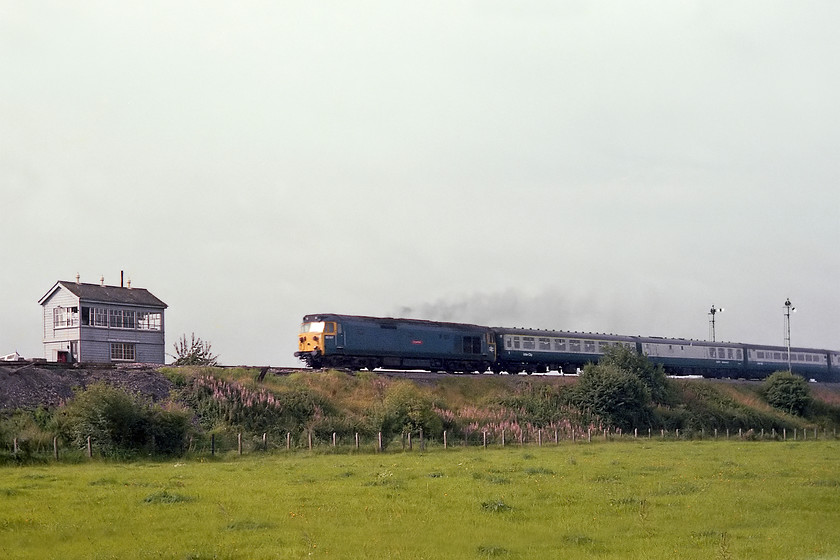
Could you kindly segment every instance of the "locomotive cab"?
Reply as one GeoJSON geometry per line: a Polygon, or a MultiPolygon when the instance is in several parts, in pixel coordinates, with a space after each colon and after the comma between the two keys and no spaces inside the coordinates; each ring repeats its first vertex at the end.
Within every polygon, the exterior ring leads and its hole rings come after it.
{"type": "Polygon", "coordinates": [[[300,328],[298,352],[294,354],[306,362],[307,366],[315,368],[323,367],[323,356],[335,349],[336,345],[336,339],[338,328],[336,322],[330,321],[305,321],[300,328]]]}

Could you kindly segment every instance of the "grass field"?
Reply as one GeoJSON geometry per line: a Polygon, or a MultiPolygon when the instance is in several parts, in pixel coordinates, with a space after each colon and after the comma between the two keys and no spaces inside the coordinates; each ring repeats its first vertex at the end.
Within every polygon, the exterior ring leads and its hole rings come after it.
{"type": "Polygon", "coordinates": [[[211,461],[62,464],[0,468],[0,558],[133,558],[220,559],[303,558],[414,559],[547,558],[826,559],[840,556],[840,442],[683,442],[637,441],[498,449],[457,449],[385,454],[291,454],[232,456],[211,461]]]}

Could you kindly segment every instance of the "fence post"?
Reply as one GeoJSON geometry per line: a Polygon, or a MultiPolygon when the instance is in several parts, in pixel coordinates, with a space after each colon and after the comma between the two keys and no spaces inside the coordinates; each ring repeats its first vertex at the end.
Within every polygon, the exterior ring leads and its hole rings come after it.
{"type": "Polygon", "coordinates": [[[312,449],[312,433],[310,429],[308,432],[308,447],[311,452],[312,449]]]}
{"type": "Polygon", "coordinates": [[[718,436],[718,430],[716,427],[714,430],[714,439],[716,440],[718,436]]]}
{"type": "Polygon", "coordinates": [[[664,439],[665,435],[665,430],[663,429],[661,429],[661,439],[664,439]]]}
{"type": "Polygon", "coordinates": [[[267,450],[267,433],[264,433],[263,436],[263,447],[266,452],[267,450]]]}
{"type": "Polygon", "coordinates": [[[54,456],[55,460],[58,460],[58,442],[57,437],[53,437],[53,444],[54,456]]]}
{"type": "Polygon", "coordinates": [[[501,436],[501,444],[504,449],[505,445],[505,431],[503,428],[501,436]]]}
{"type": "Polygon", "coordinates": [[[445,429],[443,432],[443,439],[444,449],[447,449],[447,432],[445,429]]]}
{"type": "Polygon", "coordinates": [[[421,427],[419,431],[420,443],[420,447],[421,451],[424,451],[425,450],[423,430],[421,427]]]}
{"type": "Polygon", "coordinates": [[[238,455],[242,456],[242,440],[241,433],[238,433],[237,438],[238,451],[238,455]]]}
{"type": "Polygon", "coordinates": [[[382,451],[382,431],[378,432],[378,444],[377,451],[380,452],[382,451]]]}
{"type": "Polygon", "coordinates": [[[679,429],[677,428],[675,432],[675,438],[678,439],[679,439],[679,429]]]}
{"type": "Polygon", "coordinates": [[[728,440],[730,435],[730,432],[728,427],[727,426],[726,433],[726,440],[728,440]]]}
{"type": "Polygon", "coordinates": [[[17,455],[18,451],[18,447],[17,438],[14,438],[13,441],[13,454],[16,455],[17,455]]]}
{"type": "Polygon", "coordinates": [[[485,450],[487,446],[487,433],[485,430],[483,433],[483,446],[485,450]]]}
{"type": "Polygon", "coordinates": [[[783,441],[786,441],[786,428],[787,427],[783,428],[783,441]]]}
{"type": "Polygon", "coordinates": [[[332,447],[336,448],[336,432],[333,432],[332,437],[332,447]]]}
{"type": "Polygon", "coordinates": [[[538,447],[541,447],[542,445],[542,439],[541,437],[542,431],[540,428],[538,431],[538,447]]]}
{"type": "Polygon", "coordinates": [[[286,449],[289,450],[290,450],[291,437],[291,433],[289,432],[287,432],[286,441],[286,449]]]}
{"type": "MultiPolygon", "coordinates": [[[[409,451],[413,451],[412,435],[410,431],[408,433],[408,441],[409,451]]],[[[380,445],[381,447],[381,442],[380,445]]]]}
{"type": "Polygon", "coordinates": [[[215,454],[215,434],[211,434],[211,456],[214,456],[215,454]]]}
{"type": "Polygon", "coordinates": [[[558,430],[555,429],[554,434],[554,440],[555,444],[559,444],[559,441],[558,430]]]}
{"type": "Polygon", "coordinates": [[[359,434],[357,431],[355,434],[355,444],[357,451],[359,448],[359,434]]]}
{"type": "Polygon", "coordinates": [[[591,443],[591,432],[592,432],[591,428],[589,428],[587,433],[587,437],[588,443],[591,443]]]}
{"type": "Polygon", "coordinates": [[[92,451],[91,438],[89,435],[87,438],[87,452],[88,458],[92,458],[92,451]]]}
{"type": "Polygon", "coordinates": [[[635,440],[638,436],[638,429],[636,428],[634,428],[634,438],[635,440]]]}

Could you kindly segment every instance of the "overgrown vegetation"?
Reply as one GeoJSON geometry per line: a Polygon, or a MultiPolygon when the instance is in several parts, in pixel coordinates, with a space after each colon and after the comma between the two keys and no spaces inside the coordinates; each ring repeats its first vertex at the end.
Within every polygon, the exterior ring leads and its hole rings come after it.
{"type": "Polygon", "coordinates": [[[381,433],[383,447],[406,442],[409,433],[440,445],[446,432],[449,443],[465,444],[534,442],[554,438],[573,439],[604,430],[638,431],[679,430],[683,438],[727,430],[775,433],[800,428],[834,430],[840,423],[840,393],[823,386],[816,395],[804,380],[783,372],[775,374],[763,383],[735,383],[667,378],[661,368],[625,348],[614,348],[600,363],[588,365],[579,377],[478,376],[459,378],[435,378],[435,383],[415,383],[361,371],[353,375],[337,371],[261,376],[256,369],[195,366],[161,368],[175,386],[168,400],[159,404],[104,384],[94,384],[57,409],[20,410],[0,416],[0,461],[25,461],[50,452],[55,436],[63,448],[84,450],[89,437],[97,455],[109,457],[132,457],[142,455],[177,455],[192,450],[209,450],[211,437],[215,446],[230,449],[238,444],[240,435],[247,449],[268,449],[268,445],[303,447],[337,441],[349,445],[357,435],[363,440],[375,441],[381,433]]]}
{"type": "Polygon", "coordinates": [[[807,383],[804,378],[793,374],[787,371],[780,371],[773,374],[765,380],[763,387],[764,397],[771,406],[784,411],[790,414],[802,416],[807,412],[813,400],[807,383]]]}
{"type": "Polygon", "coordinates": [[[214,355],[211,350],[211,344],[194,335],[196,334],[192,332],[189,342],[185,334],[173,345],[175,353],[173,365],[178,366],[196,365],[205,366],[215,366],[218,362],[218,356],[214,355]]]}
{"type": "Polygon", "coordinates": [[[58,410],[53,420],[56,432],[64,441],[79,448],[86,446],[88,437],[95,441],[97,450],[104,456],[123,456],[143,452],[167,455],[182,453],[190,427],[191,412],[175,403],[169,403],[165,406],[152,404],[140,396],[131,395],[124,391],[102,383],[98,383],[79,393],[65,406],[58,410]]]}

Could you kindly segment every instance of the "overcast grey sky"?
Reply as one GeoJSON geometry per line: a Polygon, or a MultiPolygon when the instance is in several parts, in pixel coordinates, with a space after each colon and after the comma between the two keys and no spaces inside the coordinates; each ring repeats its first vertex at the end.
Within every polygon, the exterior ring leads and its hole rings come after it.
{"type": "Polygon", "coordinates": [[[792,344],[840,349],[840,167],[840,37],[840,4],[834,1],[744,2],[508,1],[145,2],[0,2],[0,249],[0,352],[42,356],[42,318],[37,301],[58,279],[119,284],[119,271],[166,302],[167,351],[183,332],[209,340],[224,364],[295,365],[296,333],[303,314],[321,312],[403,316],[477,323],[706,339],[710,305],[727,308],[717,319],[717,339],[783,345],[783,302],[789,296],[798,310],[792,321],[792,344]]]}

